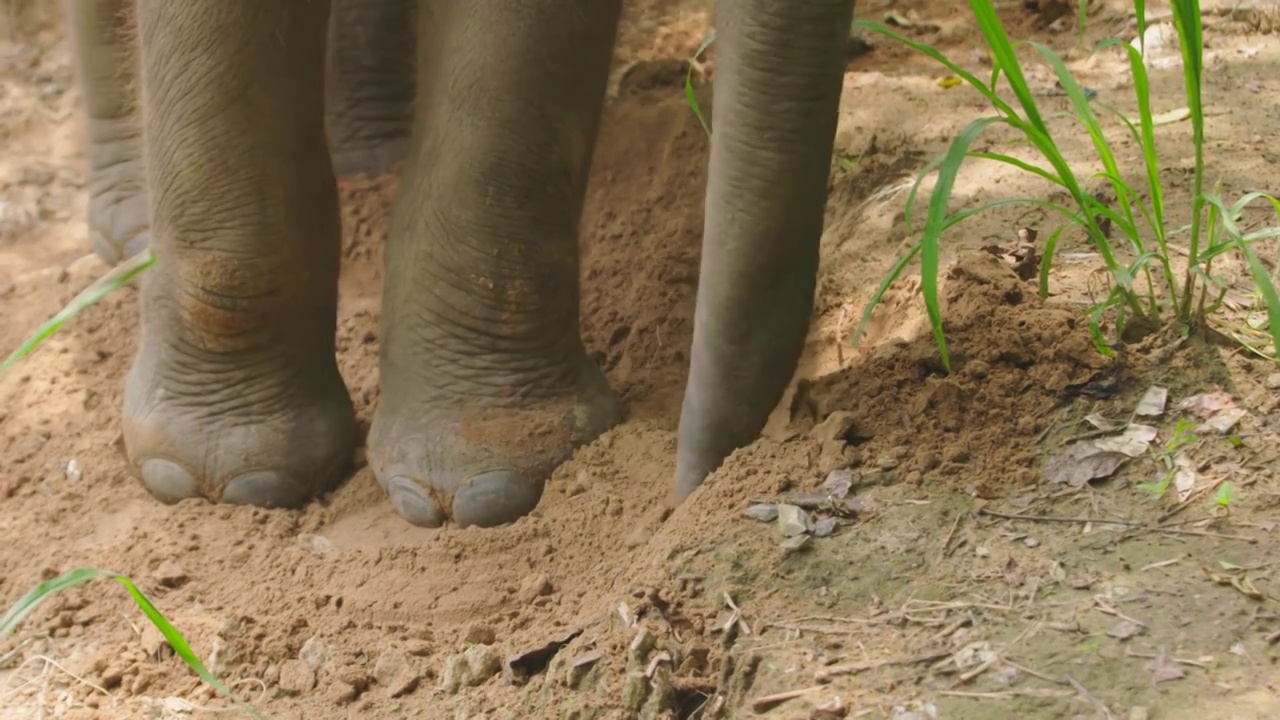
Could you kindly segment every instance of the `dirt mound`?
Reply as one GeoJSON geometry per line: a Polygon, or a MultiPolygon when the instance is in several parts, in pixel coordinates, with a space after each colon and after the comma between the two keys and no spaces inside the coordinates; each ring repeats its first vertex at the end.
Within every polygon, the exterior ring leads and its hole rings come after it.
{"type": "MultiPolygon", "coordinates": [[[[943,293],[952,372],[942,369],[912,277],[904,279],[872,317],[863,350],[847,342],[866,298],[910,240],[900,215],[903,183],[983,109],[962,89],[944,89],[937,66],[880,41],[847,74],[828,207],[818,305],[798,381],[759,441],[735,453],[686,504],[667,508],[697,283],[708,138],[683,99],[684,58],[703,38],[709,13],[698,1],[629,2],[584,217],[582,332],[589,349],[625,402],[628,419],[558,468],[537,511],[506,528],[429,531],[397,519],[367,468],[301,512],[154,502],[126,472],[118,450],[120,383],[135,347],[137,290],[125,289],[91,308],[0,381],[0,600],[10,603],[40,581],[77,567],[98,566],[132,575],[215,672],[269,717],[650,718],[774,717],[1015,718],[1146,712],[1168,718],[1277,717],[1275,596],[1270,576],[1278,505],[1276,387],[1273,365],[1189,339],[1176,348],[1153,336],[1114,361],[1095,353],[1082,315],[1097,264],[1078,237],[1062,236],[1078,257],[1055,263],[1049,303],[983,248],[1029,223],[1050,234],[1049,220],[1012,209],[975,217],[946,239],[943,293]],[[1218,386],[1245,411],[1231,437],[1206,432],[1190,449],[1197,481],[1187,502],[1134,489],[1164,468],[1177,412],[1153,420],[1160,438],[1106,483],[1074,489],[1045,482],[1043,460],[1096,431],[1085,416],[1125,419],[1151,383],[1167,387],[1173,401],[1218,386]],[[808,522],[796,528],[743,515],[798,493],[808,522]],[[838,505],[811,495],[837,471],[850,492],[838,505]],[[1225,508],[1208,500],[1227,481],[1243,498],[1225,508]]],[[[0,136],[8,142],[0,167],[0,347],[6,350],[104,270],[85,250],[81,134],[66,52],[53,28],[28,43],[1,43],[0,136]]],[[[112,583],[60,593],[0,646],[0,717],[224,717],[226,710],[112,583]]],[[[382,257],[395,179],[374,177],[342,187],[344,235],[338,330],[338,361],[364,426],[378,399],[377,353],[382,257]]],[[[975,28],[956,4],[922,0],[894,4],[914,36],[967,59],[975,28]]],[[[1249,139],[1273,114],[1254,77],[1222,71],[1208,93],[1230,93],[1213,132],[1249,139]]],[[[1036,182],[974,164],[958,180],[955,207],[1048,192],[1036,182]]],[[[1226,143],[1216,149],[1225,191],[1280,181],[1265,154],[1226,143]]],[[[1064,50],[1084,81],[1110,97],[1122,81],[1064,50]]],[[[1153,73],[1154,104],[1175,106],[1182,83],[1176,74],[1153,73]]],[[[1280,62],[1280,43],[1255,40],[1237,54],[1280,62]]],[[[1014,8],[1009,32],[1023,38],[1043,21],[1014,8]]],[[[1088,163],[1086,138],[1061,141],[1072,162],[1088,163]]],[[[1165,190],[1170,209],[1190,196],[1181,174],[1165,190]]]]}

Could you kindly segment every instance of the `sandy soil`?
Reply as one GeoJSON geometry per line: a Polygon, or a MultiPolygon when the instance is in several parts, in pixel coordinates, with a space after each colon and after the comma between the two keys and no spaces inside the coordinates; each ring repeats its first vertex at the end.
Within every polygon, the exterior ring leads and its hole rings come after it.
{"type": "MultiPolygon", "coordinates": [[[[298,512],[155,503],[126,473],[117,448],[121,381],[135,344],[136,290],[123,290],[93,308],[0,380],[0,601],[7,606],[40,581],[80,566],[108,568],[134,577],[219,676],[270,718],[841,718],[1280,718],[1280,618],[1276,607],[1278,368],[1230,344],[1162,332],[1132,341],[1119,361],[1093,352],[1083,310],[1103,286],[1097,257],[1077,232],[1064,233],[1047,302],[983,246],[1016,246],[1020,227],[1039,230],[1040,246],[1055,227],[1045,214],[1010,208],[972,219],[946,237],[946,318],[955,371],[942,371],[912,277],[891,291],[860,350],[849,347],[852,327],[878,281],[910,242],[902,217],[905,183],[965,125],[988,111],[973,90],[943,87],[937,65],[881,40],[850,62],[832,177],[819,300],[804,366],[763,439],[734,455],[687,504],[666,508],[696,287],[707,140],[683,99],[681,64],[707,32],[707,8],[695,1],[630,5],[584,222],[584,338],[627,404],[628,420],[558,469],[537,512],[499,530],[415,530],[396,519],[366,467],[333,494],[298,512]],[[1100,435],[1087,420],[1127,422],[1150,386],[1168,389],[1168,410],[1140,420],[1159,434],[1109,478],[1075,487],[1048,480],[1093,462],[1056,460],[1067,448],[1100,435]],[[813,538],[785,543],[780,526],[743,515],[752,504],[814,490],[832,474],[851,489],[845,500],[815,503],[813,538]],[[1201,428],[1187,444],[1177,404],[1195,397],[1236,421],[1227,434],[1201,428]],[[1185,481],[1161,495],[1142,489],[1168,462],[1185,481]],[[1211,502],[1226,481],[1237,495],[1226,507],[1211,502]]],[[[0,352],[6,352],[105,269],[86,252],[83,133],[66,46],[57,22],[34,11],[0,31],[0,299],[0,352]]],[[[0,643],[0,718],[225,718],[228,707],[181,662],[118,585],[103,581],[56,597],[0,643]]],[[[1209,176],[1227,197],[1280,185],[1274,145],[1280,42],[1247,23],[1208,32],[1209,176]]],[[[363,420],[378,400],[376,359],[382,244],[395,180],[383,177],[344,187],[346,234],[339,340],[340,363],[363,420]]],[[[1130,37],[1124,14],[1100,7],[1083,42],[1051,25],[1064,6],[1045,1],[1037,11],[1012,2],[1003,15],[1015,39],[1037,38],[1064,53],[1079,78],[1122,111],[1133,112],[1131,84],[1115,50],[1091,57],[1086,48],[1111,33],[1130,37]]],[[[945,0],[861,3],[860,16],[882,20],[889,10],[913,22],[906,32],[983,71],[967,7],[945,0]]],[[[975,160],[957,182],[955,209],[1010,196],[1050,197],[1052,188],[1002,167],[975,160]]],[[[1160,127],[1170,215],[1186,222],[1191,129],[1184,122],[1160,127]]],[[[1237,260],[1215,264],[1236,301],[1223,326],[1244,322],[1250,290],[1237,260]]],[[[1065,116],[1050,121],[1081,171],[1098,169],[1087,138],[1065,116]]],[[[1157,113],[1182,105],[1177,69],[1152,69],[1157,113]]],[[[1012,137],[993,132],[980,147],[1032,157],[1012,137]]],[[[1133,144],[1116,144],[1124,167],[1137,171],[1133,144]]],[[[1066,111],[1065,98],[1043,97],[1048,112],[1066,111]]],[[[1273,221],[1260,212],[1244,216],[1251,228],[1273,221]]],[[[1053,77],[1037,68],[1032,79],[1048,90],[1053,77]]],[[[1274,270],[1275,245],[1257,247],[1274,270]]]]}

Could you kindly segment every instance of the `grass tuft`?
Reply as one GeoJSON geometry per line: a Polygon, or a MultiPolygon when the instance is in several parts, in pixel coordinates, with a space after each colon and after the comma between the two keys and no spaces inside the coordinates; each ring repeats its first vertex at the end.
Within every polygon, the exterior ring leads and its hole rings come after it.
{"type": "MultiPolygon", "coordinates": [[[[1246,207],[1260,199],[1270,203],[1280,219],[1280,200],[1266,193],[1252,192],[1230,205],[1217,194],[1204,192],[1204,119],[1201,95],[1203,76],[1203,33],[1198,0],[1172,0],[1176,28],[1181,42],[1187,109],[1192,126],[1195,160],[1187,270],[1176,278],[1169,238],[1182,229],[1170,227],[1159,171],[1160,161],[1143,50],[1113,38],[1096,49],[1120,45],[1127,51],[1139,113],[1136,123],[1103,103],[1096,103],[1119,120],[1141,148],[1145,188],[1128,185],[1093,105],[1092,94],[1078,83],[1057,54],[1038,42],[1012,43],[990,0],[969,0],[994,65],[989,82],[976,77],[931,46],[909,39],[877,21],[857,21],[855,25],[885,36],[933,58],[985,97],[996,114],[973,121],[954,139],[950,148],[923,169],[909,193],[905,215],[909,232],[914,232],[912,213],[920,185],[928,175],[938,172],[919,241],[889,271],[865,309],[853,339],[856,346],[885,291],[918,254],[921,264],[922,292],[944,367],[951,369],[937,294],[941,235],[958,223],[977,214],[1009,204],[1030,204],[1051,212],[1066,222],[1051,233],[1043,255],[1039,292],[1043,299],[1049,292],[1048,275],[1063,228],[1077,226],[1099,253],[1113,283],[1107,297],[1087,314],[1097,349],[1110,355],[1110,344],[1101,330],[1105,310],[1115,311],[1115,333],[1122,333],[1127,313],[1161,323],[1171,319],[1186,329],[1202,324],[1226,293],[1223,288],[1211,304],[1208,293],[1219,284],[1211,273],[1213,258],[1234,250],[1244,257],[1266,313],[1273,351],[1280,350],[1280,298],[1266,269],[1250,246],[1259,239],[1280,236],[1280,227],[1245,234],[1237,224],[1246,207]],[[1015,50],[1022,45],[1029,47],[1052,69],[1071,104],[1074,117],[1090,137],[1103,171],[1093,176],[1109,184],[1117,200],[1115,209],[1084,189],[1085,183],[1070,167],[1039,107],[1015,50]],[[1071,198],[1070,204],[1031,198],[995,201],[977,208],[950,213],[947,205],[959,169],[968,157],[1001,162],[1055,184],[1071,198]],[[1043,165],[996,152],[969,152],[969,147],[982,132],[997,124],[1013,129],[1040,153],[1043,165]],[[1015,97],[1016,107],[995,92],[1002,76],[1015,97]],[[1107,224],[1120,236],[1122,245],[1113,245],[1107,224]],[[1122,252],[1133,258],[1122,262],[1122,252]]],[[[1134,0],[1141,38],[1145,32],[1145,0],[1134,0]]]]}
{"type": "Polygon", "coordinates": [[[45,600],[57,593],[93,580],[102,578],[116,580],[124,586],[140,609],[162,634],[178,656],[202,679],[252,717],[262,720],[266,720],[265,716],[237,697],[211,673],[192,650],[184,637],[164,616],[128,576],[112,571],[93,568],[80,568],[41,583],[17,601],[0,620],[0,637],[6,637],[13,633],[21,621],[32,612],[45,600]]]}

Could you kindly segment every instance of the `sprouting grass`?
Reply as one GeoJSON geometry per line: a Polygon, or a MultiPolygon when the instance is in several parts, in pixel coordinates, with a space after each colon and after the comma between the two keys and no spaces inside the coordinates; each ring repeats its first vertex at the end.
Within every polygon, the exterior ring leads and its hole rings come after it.
{"type": "MultiPolygon", "coordinates": [[[[1235,250],[1245,259],[1267,318],[1249,322],[1253,330],[1269,332],[1274,354],[1280,353],[1280,297],[1266,269],[1250,246],[1258,240],[1280,236],[1280,226],[1246,233],[1238,225],[1247,206],[1265,200],[1280,217],[1280,200],[1267,193],[1251,192],[1229,204],[1219,193],[1204,191],[1203,32],[1198,0],[1171,0],[1181,49],[1186,101],[1185,116],[1191,120],[1195,156],[1189,227],[1172,226],[1161,181],[1155,129],[1161,120],[1152,111],[1149,79],[1141,50],[1115,38],[1096,48],[1123,47],[1128,56],[1138,108],[1137,120],[1131,120],[1116,109],[1097,101],[1076,81],[1057,54],[1038,42],[1012,43],[990,0],[969,0],[994,66],[988,81],[973,75],[932,47],[912,40],[875,21],[856,21],[855,26],[879,33],[933,58],[985,97],[996,114],[974,120],[959,133],[947,151],[924,168],[909,193],[905,214],[909,232],[914,232],[913,211],[923,179],[938,172],[919,239],[892,267],[868,302],[852,340],[856,346],[885,292],[918,257],[920,262],[921,290],[944,367],[951,369],[939,299],[940,242],[943,234],[962,221],[989,210],[1011,205],[1035,205],[1064,221],[1046,238],[1039,278],[1039,294],[1043,298],[1049,294],[1049,278],[1058,241],[1067,228],[1077,227],[1097,250],[1112,282],[1107,296],[1088,310],[1089,326],[1099,353],[1112,354],[1111,345],[1101,329],[1105,312],[1114,311],[1114,332],[1122,333],[1128,316],[1140,316],[1160,325],[1171,320],[1187,330],[1200,324],[1221,306],[1227,287],[1212,275],[1212,263],[1216,257],[1235,250]],[[1070,101],[1075,118],[1087,132],[1104,171],[1092,176],[1110,185],[1116,199],[1116,208],[1085,189],[1085,180],[1071,168],[1046,122],[1015,51],[1019,45],[1028,45],[1050,66],[1070,101]],[[1003,199],[951,214],[947,205],[960,167],[969,157],[1001,162],[1049,181],[1071,198],[1066,204],[1035,198],[1003,199]],[[1127,182],[1093,104],[1117,119],[1142,150],[1142,182],[1127,182]],[[1040,154],[1043,163],[1025,161],[1004,153],[969,150],[986,129],[998,124],[1012,129],[1040,154]],[[1181,274],[1174,269],[1170,239],[1189,231],[1186,268],[1181,274]],[[1012,89],[1017,107],[1000,96],[995,90],[1002,76],[1012,89]]],[[[685,96],[705,129],[711,133],[692,94],[692,68],[686,80],[685,96]]],[[[1145,0],[1134,0],[1139,37],[1145,37],[1145,0]]],[[[1080,2],[1079,23],[1083,33],[1087,3],[1080,2]]],[[[695,61],[712,41],[711,37],[698,48],[695,61]]]]}
{"type": "Polygon", "coordinates": [[[0,376],[17,362],[31,353],[43,342],[79,313],[98,302],[108,294],[128,284],[141,273],[154,264],[155,259],[150,249],[149,249],[118,265],[76,296],[61,310],[37,329],[35,333],[5,359],[0,365],[0,376]]]}
{"type": "Polygon", "coordinates": [[[210,672],[192,650],[183,636],[164,616],[128,576],[111,571],[92,568],[79,568],[40,584],[17,601],[0,620],[0,637],[6,637],[13,633],[20,622],[40,604],[54,594],[99,578],[116,580],[124,586],[140,609],[162,634],[179,657],[202,679],[234,703],[247,714],[259,720],[266,720],[265,716],[237,697],[210,672]]]}
{"type": "MultiPolygon", "coordinates": [[[[989,81],[978,78],[930,46],[909,39],[880,23],[862,20],[854,24],[881,34],[933,58],[984,96],[997,114],[974,120],[960,132],[946,152],[923,169],[908,197],[906,211],[908,230],[913,232],[912,213],[920,185],[929,174],[938,171],[920,238],[884,279],[866,307],[853,340],[856,344],[886,290],[918,255],[920,261],[923,293],[933,333],[945,366],[951,368],[937,295],[941,235],[958,223],[980,213],[1010,204],[1031,204],[1063,219],[1045,245],[1039,280],[1040,296],[1046,297],[1055,248],[1065,227],[1082,229],[1102,258],[1113,284],[1106,298],[1089,309],[1089,322],[1098,350],[1108,355],[1112,351],[1100,328],[1105,311],[1115,311],[1115,332],[1122,332],[1128,313],[1161,323],[1171,320],[1188,329],[1199,324],[1219,306],[1227,290],[1212,275],[1212,260],[1234,250],[1244,257],[1265,308],[1273,347],[1280,351],[1280,299],[1266,269],[1250,246],[1258,240],[1280,236],[1280,226],[1246,233],[1238,225],[1246,207],[1260,200],[1268,202],[1280,217],[1280,200],[1266,193],[1252,191],[1230,205],[1218,194],[1204,191],[1204,116],[1201,95],[1203,76],[1203,42],[1199,0],[1172,0],[1175,26],[1180,40],[1187,109],[1192,126],[1194,163],[1186,269],[1179,275],[1173,265],[1170,238],[1182,230],[1171,225],[1159,173],[1160,160],[1143,51],[1114,38],[1097,49],[1120,46],[1127,52],[1139,112],[1136,123],[1112,107],[1096,103],[1119,121],[1141,148],[1145,186],[1128,184],[1089,97],[1056,53],[1038,42],[1012,43],[989,0],[969,0],[994,66],[989,81]],[[1076,119],[1086,130],[1104,170],[1093,176],[1109,184],[1116,198],[1115,208],[1084,189],[1083,179],[1072,170],[1044,119],[1015,50],[1022,43],[1030,47],[1050,66],[1070,101],[1076,119]],[[1053,183],[1072,199],[1068,204],[1033,198],[1003,199],[951,214],[947,206],[960,166],[970,157],[1002,162],[1053,183]],[[1004,153],[971,151],[970,146],[987,128],[999,124],[1017,131],[1040,155],[1044,164],[1025,161],[1004,153]],[[1134,259],[1125,261],[1104,228],[1109,224],[1134,259]],[[995,92],[1002,76],[1013,90],[1017,108],[995,92]]],[[[1145,0],[1134,0],[1140,38],[1145,35],[1145,0]]]]}

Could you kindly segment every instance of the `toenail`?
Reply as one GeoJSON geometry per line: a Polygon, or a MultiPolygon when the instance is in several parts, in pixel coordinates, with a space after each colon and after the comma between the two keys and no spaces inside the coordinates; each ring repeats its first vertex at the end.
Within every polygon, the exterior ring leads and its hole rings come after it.
{"type": "Polygon", "coordinates": [[[176,463],[162,458],[152,458],[142,462],[139,467],[142,482],[148,491],[159,500],[166,503],[175,503],[182,500],[199,496],[199,487],[192,475],[185,469],[176,463]]]}
{"type": "Polygon", "coordinates": [[[387,482],[387,491],[395,511],[408,522],[416,526],[434,528],[442,526],[445,520],[443,510],[424,493],[418,484],[405,476],[394,476],[387,482]]]}
{"type": "Polygon", "coordinates": [[[455,493],[452,506],[454,521],[461,527],[471,526],[490,527],[512,522],[533,510],[537,505],[543,492],[544,482],[528,480],[517,473],[499,470],[482,473],[471,477],[455,493]]]}
{"type": "Polygon", "coordinates": [[[120,259],[122,260],[131,258],[146,250],[150,243],[150,232],[142,232],[137,235],[126,243],[123,251],[123,255],[120,259]]]}
{"type": "Polygon", "coordinates": [[[228,504],[253,505],[263,507],[275,507],[290,508],[302,506],[309,499],[296,488],[298,487],[276,472],[263,470],[244,473],[228,482],[222,494],[221,501],[228,504]]]}

